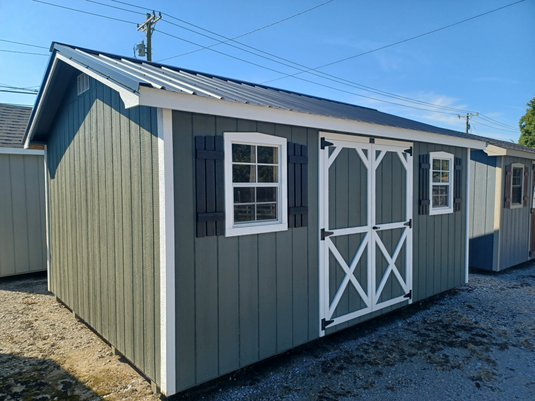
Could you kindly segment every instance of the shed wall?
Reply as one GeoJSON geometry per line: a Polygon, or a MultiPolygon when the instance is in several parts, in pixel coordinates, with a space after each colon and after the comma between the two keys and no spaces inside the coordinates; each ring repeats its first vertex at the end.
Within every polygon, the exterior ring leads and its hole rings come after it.
{"type": "MultiPolygon", "coordinates": [[[[319,156],[319,130],[173,111],[173,133],[175,178],[176,272],[176,328],[177,392],[318,338],[319,332],[319,303],[318,254],[319,238],[318,213],[318,164],[319,156]],[[195,181],[194,136],[199,135],[221,135],[225,132],[258,132],[286,137],[291,142],[308,145],[308,196],[309,204],[308,227],[291,228],[284,232],[234,237],[195,237],[195,181]]],[[[418,153],[443,150],[462,158],[465,174],[467,170],[467,150],[459,148],[415,143],[414,148],[414,299],[419,300],[449,289],[463,283],[465,278],[466,207],[461,212],[439,216],[418,216],[418,153]]],[[[390,307],[328,330],[329,333],[388,312],[397,307],[390,307]]],[[[462,196],[466,200],[465,187],[462,196]]]]}
{"type": "Polygon", "coordinates": [[[471,151],[470,188],[470,227],[469,266],[475,268],[489,270],[497,270],[498,254],[498,248],[496,245],[500,235],[497,229],[497,224],[499,224],[499,213],[496,217],[495,205],[496,201],[496,183],[497,161],[502,157],[489,156],[484,152],[479,150],[471,151]]]}
{"type": "MultiPolygon", "coordinates": [[[[501,189],[502,199],[502,212],[500,224],[500,240],[499,247],[500,257],[498,270],[502,270],[507,268],[529,260],[529,232],[530,212],[529,201],[531,196],[528,195],[528,206],[519,208],[511,209],[503,208],[504,189],[505,181],[503,179],[503,185],[501,189]]],[[[513,163],[520,163],[524,165],[530,173],[527,193],[531,195],[531,176],[532,172],[531,167],[531,160],[522,158],[507,156],[503,156],[503,166],[513,163]]]]}
{"type": "Polygon", "coordinates": [[[47,153],[49,190],[51,289],[62,301],[154,381],[160,382],[159,226],[159,198],[157,127],[157,110],[141,106],[126,111],[118,93],[91,79],[89,91],[77,96],[75,76],[58,111],[48,139],[47,153]]]}
{"type": "Polygon", "coordinates": [[[45,204],[44,183],[44,157],[40,155],[0,154],[0,277],[42,271],[46,270],[45,204]]]}

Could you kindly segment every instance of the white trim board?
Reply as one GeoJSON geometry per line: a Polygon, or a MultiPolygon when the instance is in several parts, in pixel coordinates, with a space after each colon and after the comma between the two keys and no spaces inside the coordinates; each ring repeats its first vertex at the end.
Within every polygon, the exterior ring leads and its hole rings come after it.
{"type": "Polygon", "coordinates": [[[47,152],[47,145],[45,145],[44,154],[44,169],[45,199],[45,231],[46,241],[47,275],[47,288],[51,293],[51,286],[50,251],[50,226],[49,203],[49,190],[48,175],[47,152]]]}
{"type": "Polygon", "coordinates": [[[139,105],[172,109],[176,110],[268,122],[313,128],[352,134],[396,139],[441,144],[469,148],[484,150],[487,143],[481,141],[406,129],[376,124],[365,123],[353,120],[330,117],[241,103],[156,89],[148,87],[140,87],[139,105]]]}
{"type": "Polygon", "coordinates": [[[466,212],[465,243],[465,283],[468,283],[469,279],[469,249],[470,235],[469,231],[470,223],[470,186],[471,184],[470,179],[471,149],[467,149],[466,185],[465,184],[466,192],[466,200],[465,202],[466,212]]]}
{"type": "Polygon", "coordinates": [[[535,153],[513,149],[509,149],[498,147],[499,146],[489,144],[484,151],[487,155],[492,156],[510,156],[528,159],[535,160],[535,153]]]}
{"type": "Polygon", "coordinates": [[[161,373],[160,384],[162,394],[168,396],[176,393],[176,371],[175,303],[175,238],[174,215],[174,193],[173,158],[172,110],[159,108],[157,112],[158,120],[158,154],[159,176],[160,252],[160,319],[161,329],[160,333],[161,373]]]}
{"type": "Polygon", "coordinates": [[[35,149],[13,148],[6,148],[0,147],[0,154],[17,155],[45,155],[45,151],[43,150],[35,149]]]}

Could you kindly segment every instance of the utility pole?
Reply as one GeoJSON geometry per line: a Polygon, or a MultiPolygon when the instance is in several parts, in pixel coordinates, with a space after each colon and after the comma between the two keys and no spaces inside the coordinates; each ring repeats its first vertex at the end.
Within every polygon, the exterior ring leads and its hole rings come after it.
{"type": "Polygon", "coordinates": [[[467,113],[466,116],[464,116],[458,115],[459,118],[466,118],[466,134],[468,134],[469,133],[470,125],[469,123],[470,117],[478,116],[480,114],[476,112],[477,113],[467,113]]]}
{"type": "Polygon", "coordinates": [[[153,11],[152,15],[147,13],[146,16],[146,21],[137,27],[137,31],[142,30],[146,33],[147,43],[147,61],[152,61],[151,37],[154,30],[154,26],[156,22],[162,18],[160,11],[158,18],[155,14],[155,11],[153,11]]]}

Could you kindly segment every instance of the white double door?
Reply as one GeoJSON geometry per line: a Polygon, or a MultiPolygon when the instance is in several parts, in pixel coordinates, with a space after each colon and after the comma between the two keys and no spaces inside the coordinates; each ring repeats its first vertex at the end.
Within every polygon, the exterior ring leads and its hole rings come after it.
{"type": "Polygon", "coordinates": [[[412,196],[413,190],[412,143],[330,134],[321,139],[324,149],[320,150],[320,225],[321,230],[320,249],[320,335],[324,335],[326,329],[392,305],[412,301],[412,196]]]}

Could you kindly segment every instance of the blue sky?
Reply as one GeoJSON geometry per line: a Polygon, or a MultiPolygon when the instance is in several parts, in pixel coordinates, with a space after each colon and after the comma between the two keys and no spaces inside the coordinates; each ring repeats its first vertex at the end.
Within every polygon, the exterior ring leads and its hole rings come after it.
{"type": "MultiPolygon", "coordinates": [[[[439,126],[464,131],[466,122],[456,115],[477,112],[483,114],[471,120],[472,133],[505,140],[519,140],[518,120],[525,112],[527,102],[535,96],[535,0],[457,0],[397,1],[391,0],[359,1],[353,0],[187,1],[93,0],[42,0],[48,3],[85,11],[81,13],[30,0],[0,0],[0,86],[38,87],[41,83],[49,57],[17,53],[24,52],[47,54],[52,41],[133,57],[133,47],[145,37],[134,25],[145,20],[145,11],[161,11],[162,17],[153,36],[153,60],[171,65],[267,85],[368,107],[439,126]],[[370,51],[449,26],[453,26],[376,51],[370,51]],[[302,71],[327,64],[331,65],[310,72],[302,71]],[[43,48],[25,46],[8,41],[37,45],[43,48]],[[103,15],[120,20],[105,19],[88,13],[103,15]],[[235,42],[219,43],[241,35],[235,42]]],[[[0,103],[33,104],[36,96],[0,92],[0,103]]]]}

